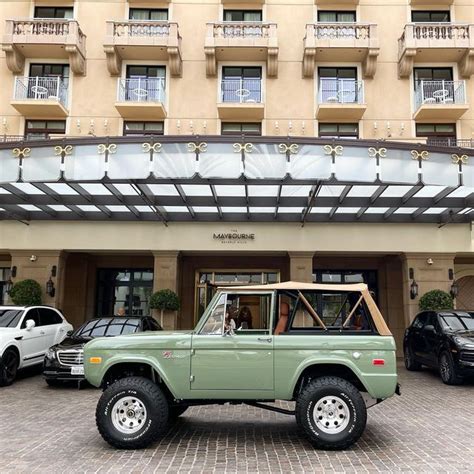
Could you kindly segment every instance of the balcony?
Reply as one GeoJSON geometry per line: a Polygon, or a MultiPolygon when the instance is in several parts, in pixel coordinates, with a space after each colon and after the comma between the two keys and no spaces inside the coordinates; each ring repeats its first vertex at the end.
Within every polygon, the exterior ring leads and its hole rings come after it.
{"type": "Polygon", "coordinates": [[[14,94],[11,104],[19,113],[30,118],[43,117],[59,118],[68,116],[67,103],[68,90],[66,81],[59,77],[17,77],[15,81],[14,94]]]}
{"type": "Polygon", "coordinates": [[[364,114],[367,107],[364,100],[364,82],[350,79],[321,78],[319,83],[318,102],[316,118],[326,120],[342,120],[346,119],[355,120],[360,120],[364,114]]]}
{"type": "Polygon", "coordinates": [[[132,59],[137,60],[168,60],[171,76],[180,77],[182,73],[181,40],[178,29],[178,24],[166,21],[154,21],[128,20],[126,21],[107,21],[107,35],[103,46],[106,54],[109,73],[114,76],[121,74],[122,67],[122,60],[132,59]]]}
{"type": "Polygon", "coordinates": [[[86,71],[86,37],[81,30],[77,21],[60,19],[29,19],[27,20],[6,20],[6,33],[3,38],[2,49],[5,53],[7,65],[11,72],[18,74],[22,72],[24,68],[25,58],[34,58],[67,59],[74,74],[85,75],[86,71]]]}
{"type": "Polygon", "coordinates": [[[218,106],[219,118],[227,120],[262,120],[264,116],[264,107],[262,89],[262,83],[261,79],[223,79],[221,82],[220,99],[218,106]]]}
{"type": "Polygon", "coordinates": [[[115,107],[122,117],[128,119],[162,119],[166,117],[165,98],[165,78],[137,78],[135,79],[118,79],[118,85],[117,100],[115,107]]]}
{"type": "Polygon", "coordinates": [[[415,90],[415,108],[414,119],[419,120],[423,120],[427,119],[434,120],[444,119],[457,120],[467,111],[469,107],[466,100],[466,94],[465,81],[420,81],[415,90]]]}
{"type": "Polygon", "coordinates": [[[362,70],[364,78],[372,78],[376,70],[377,58],[379,51],[377,32],[377,28],[375,24],[343,22],[323,23],[307,24],[306,29],[306,35],[304,40],[303,77],[313,77],[315,69],[315,61],[362,62],[362,70]]]}
{"type": "Polygon", "coordinates": [[[207,33],[205,43],[206,69],[207,76],[215,76],[217,73],[217,61],[253,61],[266,60],[267,64],[267,76],[272,77],[276,77],[278,72],[278,52],[277,25],[274,23],[256,22],[216,22],[207,24],[207,33]]]}
{"type": "Polygon", "coordinates": [[[457,62],[459,66],[459,71],[462,77],[470,77],[474,71],[474,25],[470,24],[440,23],[410,23],[405,26],[404,31],[399,40],[399,49],[398,72],[400,78],[406,78],[411,74],[414,62],[432,63],[447,62],[457,62]]]}

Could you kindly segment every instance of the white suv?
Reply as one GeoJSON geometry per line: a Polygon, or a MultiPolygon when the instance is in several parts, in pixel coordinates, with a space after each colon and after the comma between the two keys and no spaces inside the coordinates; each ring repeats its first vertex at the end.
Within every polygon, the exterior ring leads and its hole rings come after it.
{"type": "Polygon", "coordinates": [[[61,342],[73,328],[66,320],[60,311],[51,307],[41,306],[0,306],[0,386],[10,385],[15,379],[18,369],[42,363],[46,352],[48,348],[61,342]]]}

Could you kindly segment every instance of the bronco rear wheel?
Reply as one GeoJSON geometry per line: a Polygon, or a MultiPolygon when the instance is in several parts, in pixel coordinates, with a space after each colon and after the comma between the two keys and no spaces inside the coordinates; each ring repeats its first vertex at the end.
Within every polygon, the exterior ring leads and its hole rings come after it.
{"type": "Polygon", "coordinates": [[[360,393],[354,385],[344,379],[337,377],[325,376],[309,382],[304,388],[296,401],[296,419],[298,424],[315,447],[323,449],[343,450],[349,447],[357,441],[362,434],[365,428],[367,417],[366,405],[360,393]]]}
{"type": "Polygon", "coordinates": [[[98,429],[104,440],[114,447],[121,449],[140,449],[146,447],[164,433],[167,428],[169,413],[168,402],[161,389],[152,381],[143,377],[128,377],[119,380],[108,387],[103,393],[98,403],[96,411],[96,421],[98,429]]]}

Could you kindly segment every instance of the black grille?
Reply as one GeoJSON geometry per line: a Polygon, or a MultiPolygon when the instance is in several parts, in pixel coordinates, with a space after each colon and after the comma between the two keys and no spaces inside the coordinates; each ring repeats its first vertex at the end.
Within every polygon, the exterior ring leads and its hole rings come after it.
{"type": "Polygon", "coordinates": [[[471,352],[461,352],[460,359],[464,361],[470,362],[474,362],[474,351],[469,351],[471,352]]]}

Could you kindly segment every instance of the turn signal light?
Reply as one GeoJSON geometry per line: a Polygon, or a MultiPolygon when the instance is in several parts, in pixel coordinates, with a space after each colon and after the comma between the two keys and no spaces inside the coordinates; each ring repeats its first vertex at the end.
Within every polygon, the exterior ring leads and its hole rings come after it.
{"type": "Polygon", "coordinates": [[[385,364],[385,360],[383,359],[373,359],[372,363],[374,366],[377,365],[383,365],[385,364]]]}
{"type": "Polygon", "coordinates": [[[89,360],[90,363],[93,364],[101,364],[102,362],[102,357],[90,357],[89,360]]]}

